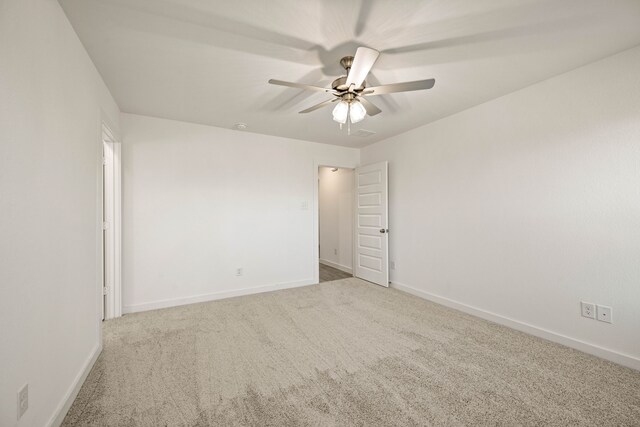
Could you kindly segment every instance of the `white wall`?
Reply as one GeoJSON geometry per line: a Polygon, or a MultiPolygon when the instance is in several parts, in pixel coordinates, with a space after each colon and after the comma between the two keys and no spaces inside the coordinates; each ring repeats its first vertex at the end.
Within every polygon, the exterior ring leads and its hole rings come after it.
{"type": "Polygon", "coordinates": [[[353,249],[352,243],[353,239],[353,169],[339,168],[334,173],[331,167],[319,167],[319,189],[318,193],[319,205],[319,218],[320,262],[342,270],[348,272],[352,271],[353,249]]]}
{"type": "Polygon", "coordinates": [[[383,160],[390,160],[390,250],[397,267],[391,273],[391,281],[417,290],[420,294],[447,303],[458,303],[511,319],[514,326],[544,335],[539,328],[574,339],[562,341],[640,368],[640,150],[640,48],[635,48],[363,149],[362,164],[383,160]],[[580,317],[579,300],[613,306],[613,325],[580,317]],[[629,357],[603,352],[594,345],[629,357]]]}
{"type": "Polygon", "coordinates": [[[346,162],[358,164],[359,150],[148,117],[124,114],[120,117],[123,133],[123,302],[125,311],[135,311],[312,283],[317,265],[317,236],[314,237],[315,174],[316,162],[346,162]],[[236,268],[243,268],[244,276],[236,276],[236,268]]]}
{"type": "Polygon", "coordinates": [[[118,109],[57,2],[50,0],[5,0],[0,3],[0,347],[0,426],[17,425],[17,392],[25,383],[29,383],[29,409],[18,424],[25,426],[42,426],[54,421],[84,369],[99,349],[101,341],[99,315],[99,255],[98,202],[100,142],[100,123],[102,118],[109,119],[117,131],[118,109]]]}

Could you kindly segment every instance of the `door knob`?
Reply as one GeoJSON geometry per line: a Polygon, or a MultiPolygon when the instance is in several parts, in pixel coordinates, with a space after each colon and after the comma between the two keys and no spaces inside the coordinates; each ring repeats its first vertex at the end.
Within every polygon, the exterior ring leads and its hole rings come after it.
{"type": "Polygon", "coordinates": [[[379,230],[379,232],[383,234],[386,233],[388,233],[389,230],[387,229],[383,229],[385,228],[379,230]]]}

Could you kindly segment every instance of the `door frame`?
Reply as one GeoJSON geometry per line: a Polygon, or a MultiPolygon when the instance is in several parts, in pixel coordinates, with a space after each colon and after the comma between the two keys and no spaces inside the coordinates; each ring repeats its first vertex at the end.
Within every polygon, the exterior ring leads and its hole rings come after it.
{"type": "MultiPolygon", "coordinates": [[[[315,284],[319,284],[319,261],[320,257],[319,250],[319,167],[330,167],[348,169],[355,169],[359,167],[359,163],[355,161],[337,161],[330,159],[316,159],[314,162],[313,177],[314,175],[313,188],[313,260],[312,271],[315,273],[313,279],[315,284]]],[[[352,243],[352,266],[354,266],[355,254],[355,240],[352,243]]],[[[352,200],[352,204],[354,204],[355,196],[352,200]]]]}
{"type": "Polygon", "coordinates": [[[122,316],[122,294],[121,271],[121,241],[122,219],[122,178],[121,155],[121,145],[120,140],[107,124],[103,121],[101,141],[102,145],[111,147],[112,156],[102,157],[102,166],[109,169],[109,174],[112,178],[111,182],[103,182],[102,186],[101,221],[100,227],[102,231],[101,236],[103,250],[102,255],[102,293],[104,312],[102,317],[106,320],[122,316]],[[112,265],[105,265],[104,221],[102,215],[104,208],[105,190],[110,193],[112,200],[112,221],[107,225],[113,241],[110,250],[112,265]],[[111,271],[112,283],[104,283],[104,272],[108,267],[111,271]]]}

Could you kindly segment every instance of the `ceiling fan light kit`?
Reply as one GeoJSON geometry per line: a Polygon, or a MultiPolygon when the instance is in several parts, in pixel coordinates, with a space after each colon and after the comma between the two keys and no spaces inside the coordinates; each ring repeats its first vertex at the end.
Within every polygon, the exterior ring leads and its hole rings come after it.
{"type": "Polygon", "coordinates": [[[340,124],[345,124],[348,120],[352,123],[357,123],[363,120],[366,115],[366,110],[364,106],[357,100],[352,100],[348,102],[346,101],[340,101],[335,107],[332,114],[333,116],[333,120],[340,124]]]}
{"type": "Polygon", "coordinates": [[[358,47],[355,56],[348,56],[341,59],[340,63],[346,71],[348,75],[339,77],[332,82],[331,88],[326,88],[298,83],[271,79],[268,83],[283,86],[329,93],[335,97],[298,112],[305,114],[339,101],[332,111],[333,119],[341,125],[347,123],[357,123],[363,120],[366,115],[373,116],[382,111],[365,97],[401,92],[430,89],[434,86],[435,80],[431,79],[385,85],[367,88],[365,80],[380,54],[377,50],[364,47],[358,47]]]}

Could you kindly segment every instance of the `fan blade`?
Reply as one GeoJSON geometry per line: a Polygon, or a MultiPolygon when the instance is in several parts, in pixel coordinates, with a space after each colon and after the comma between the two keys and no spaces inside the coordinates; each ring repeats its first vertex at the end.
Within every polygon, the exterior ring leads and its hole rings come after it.
{"type": "Polygon", "coordinates": [[[352,65],[348,73],[346,84],[348,86],[355,85],[355,88],[360,87],[379,56],[379,52],[373,49],[363,47],[359,47],[356,52],[352,65]]]}
{"type": "Polygon", "coordinates": [[[338,101],[341,98],[335,98],[320,103],[301,111],[298,113],[303,114],[308,113],[316,110],[329,105],[334,102],[338,101]]]}
{"type": "Polygon", "coordinates": [[[382,112],[378,107],[363,97],[359,97],[358,99],[365,108],[367,113],[369,116],[373,116],[378,114],[382,112]]]}
{"type": "Polygon", "coordinates": [[[398,83],[391,84],[374,87],[368,87],[363,91],[362,95],[368,95],[368,96],[402,92],[420,90],[431,89],[435,84],[435,79],[427,79],[418,81],[398,83]]]}
{"type": "Polygon", "coordinates": [[[329,92],[331,93],[335,91],[332,89],[309,85],[299,83],[283,81],[280,80],[270,79],[268,83],[276,85],[284,86],[308,90],[323,92],[329,92]]]}

